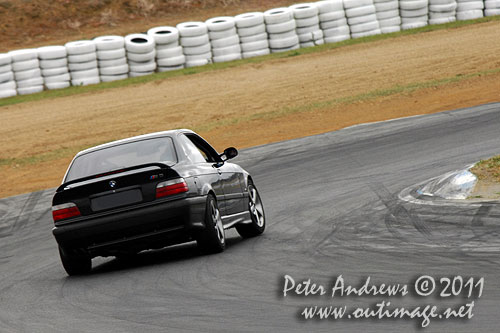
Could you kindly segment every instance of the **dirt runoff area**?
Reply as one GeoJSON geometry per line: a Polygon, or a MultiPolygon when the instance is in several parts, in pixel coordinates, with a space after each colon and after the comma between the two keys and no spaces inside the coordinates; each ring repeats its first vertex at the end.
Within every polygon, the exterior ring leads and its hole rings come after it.
{"type": "Polygon", "coordinates": [[[220,70],[166,79],[141,85],[105,90],[97,92],[20,104],[0,108],[0,162],[0,197],[58,186],[73,155],[80,149],[107,141],[150,132],[178,128],[193,128],[220,149],[230,146],[241,148],[325,132],[356,124],[414,115],[431,113],[485,103],[500,101],[500,21],[495,21],[459,28],[430,32],[344,47],[327,51],[279,59],[220,70]]]}

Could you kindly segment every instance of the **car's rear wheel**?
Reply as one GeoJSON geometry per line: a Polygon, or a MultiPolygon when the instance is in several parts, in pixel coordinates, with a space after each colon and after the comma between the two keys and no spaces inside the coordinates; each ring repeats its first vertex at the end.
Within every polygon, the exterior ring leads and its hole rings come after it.
{"type": "Polygon", "coordinates": [[[236,225],[236,229],[239,234],[244,238],[254,237],[259,235],[263,233],[265,229],[265,217],[264,208],[259,194],[254,184],[250,180],[248,185],[249,199],[249,204],[248,208],[250,213],[252,222],[248,224],[240,224],[236,225]]]}
{"type": "Polygon", "coordinates": [[[60,246],[59,247],[59,251],[61,259],[63,266],[69,276],[86,274],[90,272],[92,267],[91,261],[91,257],[84,251],[79,251],[72,249],[66,249],[60,246]]]}
{"type": "Polygon", "coordinates": [[[213,195],[208,195],[207,199],[205,217],[205,229],[198,237],[197,241],[198,245],[204,252],[209,253],[216,253],[224,251],[226,243],[225,242],[225,232],[217,202],[213,195]]]}

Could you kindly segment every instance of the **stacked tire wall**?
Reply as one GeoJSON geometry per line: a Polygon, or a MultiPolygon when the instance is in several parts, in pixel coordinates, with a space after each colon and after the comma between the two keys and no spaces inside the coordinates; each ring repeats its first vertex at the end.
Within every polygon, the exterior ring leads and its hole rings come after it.
{"type": "Polygon", "coordinates": [[[22,49],[0,54],[0,98],[36,93],[45,90],[59,89],[71,86],[82,86],[107,82],[185,68],[254,57],[356,38],[421,27],[431,24],[440,24],[489,16],[500,15],[500,0],[325,0],[298,4],[287,7],[275,8],[262,12],[243,13],[234,17],[216,17],[203,22],[183,22],[174,27],[166,26],[151,28],[145,33],[122,36],[101,36],[93,39],[69,42],[62,46],[49,46],[36,49],[22,49]]]}

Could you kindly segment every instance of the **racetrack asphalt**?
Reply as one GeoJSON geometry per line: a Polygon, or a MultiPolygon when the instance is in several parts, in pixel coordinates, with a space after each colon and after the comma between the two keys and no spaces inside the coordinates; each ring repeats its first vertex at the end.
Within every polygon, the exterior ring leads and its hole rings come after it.
{"type": "Polygon", "coordinates": [[[50,208],[53,189],[0,200],[0,332],[111,332],[244,331],[273,332],[335,331],[366,332],[370,331],[481,332],[497,332],[500,321],[500,240],[500,210],[494,202],[471,206],[455,206],[451,203],[436,206],[400,201],[397,194],[408,187],[500,152],[500,103],[465,109],[358,126],[324,134],[242,150],[235,160],[252,174],[265,206],[268,227],[262,236],[246,240],[241,239],[234,230],[227,231],[228,247],[223,254],[204,256],[199,254],[194,243],[143,253],[130,260],[94,259],[94,271],[88,276],[68,277],[61,266],[56,244],[51,234],[52,222],[50,208]],[[311,305],[361,307],[373,306],[383,300],[390,301],[392,306],[413,308],[430,304],[442,308],[474,302],[472,320],[432,318],[428,327],[422,330],[418,319],[384,319],[302,320],[300,314],[303,308],[311,305]],[[378,296],[349,296],[331,298],[327,296],[283,296],[285,274],[294,278],[297,283],[309,278],[329,290],[338,275],[342,275],[347,285],[359,286],[368,276],[374,284],[408,284],[409,295],[396,297],[378,296]],[[484,277],[484,289],[481,298],[454,297],[419,296],[412,292],[414,280],[423,275],[434,276],[439,290],[441,277],[484,277]]]}

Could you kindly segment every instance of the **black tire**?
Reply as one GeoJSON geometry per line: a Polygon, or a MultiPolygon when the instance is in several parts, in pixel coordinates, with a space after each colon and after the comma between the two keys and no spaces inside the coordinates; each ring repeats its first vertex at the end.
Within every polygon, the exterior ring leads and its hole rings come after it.
{"type": "Polygon", "coordinates": [[[249,206],[248,208],[251,216],[252,222],[248,224],[239,224],[235,227],[238,233],[244,238],[248,238],[257,236],[263,233],[265,229],[265,217],[264,208],[259,194],[254,184],[250,180],[248,185],[249,199],[249,206]]]}
{"type": "Polygon", "coordinates": [[[208,253],[218,253],[224,251],[226,245],[224,228],[222,222],[216,199],[215,199],[213,195],[208,195],[207,199],[205,215],[205,230],[198,236],[197,243],[203,252],[208,253]]]}
{"type": "Polygon", "coordinates": [[[78,251],[69,249],[65,249],[59,246],[59,251],[63,267],[69,276],[78,275],[88,274],[91,270],[92,266],[91,262],[91,258],[88,254],[83,251],[78,251]]]}

